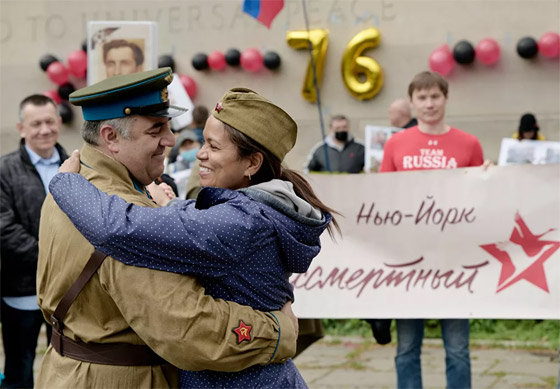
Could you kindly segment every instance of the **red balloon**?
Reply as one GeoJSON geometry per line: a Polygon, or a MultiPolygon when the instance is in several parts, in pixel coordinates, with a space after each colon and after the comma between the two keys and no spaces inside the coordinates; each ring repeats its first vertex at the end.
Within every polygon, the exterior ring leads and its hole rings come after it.
{"type": "Polygon", "coordinates": [[[51,90],[48,90],[42,94],[52,99],[56,104],[60,104],[62,100],[57,90],[55,89],[51,90]]]}
{"type": "Polygon", "coordinates": [[[259,70],[263,67],[263,58],[260,52],[256,49],[251,48],[246,50],[241,54],[240,61],[242,68],[246,70],[251,72],[255,72],[259,70]]]}
{"type": "Polygon", "coordinates": [[[499,60],[500,56],[500,48],[497,42],[490,38],[485,38],[480,41],[477,45],[475,49],[476,57],[479,61],[486,65],[493,65],[499,60]]]}
{"type": "Polygon", "coordinates": [[[56,84],[61,85],[68,82],[69,78],[69,71],[62,63],[57,61],[50,64],[47,69],[46,72],[50,80],[56,84]]]}
{"type": "Polygon", "coordinates": [[[216,70],[223,70],[226,66],[225,55],[221,52],[217,51],[213,51],[207,58],[208,64],[211,69],[216,70]]]}
{"type": "Polygon", "coordinates": [[[78,78],[85,78],[87,70],[87,53],[82,50],[75,50],[68,55],[67,61],[69,70],[72,75],[78,78]]]}
{"type": "Polygon", "coordinates": [[[547,32],[540,38],[538,42],[538,46],[539,52],[548,58],[554,58],[560,56],[560,34],[553,32],[547,32]]]}
{"type": "Polygon", "coordinates": [[[197,86],[194,80],[190,77],[186,75],[183,74],[178,76],[182,84],[192,101],[196,95],[197,91],[197,86]]]}
{"type": "Polygon", "coordinates": [[[431,70],[445,76],[449,74],[453,70],[455,62],[452,53],[447,43],[432,52],[429,57],[429,66],[431,70]]]}

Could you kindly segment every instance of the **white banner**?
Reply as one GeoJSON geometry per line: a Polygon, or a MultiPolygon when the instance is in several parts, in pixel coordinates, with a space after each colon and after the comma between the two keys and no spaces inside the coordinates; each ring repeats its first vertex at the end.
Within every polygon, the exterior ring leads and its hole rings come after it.
{"type": "Polygon", "coordinates": [[[338,218],[344,236],[333,243],[326,232],[322,237],[322,250],[306,274],[294,275],[290,280],[295,287],[296,301],[294,311],[301,318],[509,318],[560,319],[560,164],[493,167],[486,171],[481,168],[347,175],[311,175],[310,180],[320,199],[344,216],[338,218]]]}

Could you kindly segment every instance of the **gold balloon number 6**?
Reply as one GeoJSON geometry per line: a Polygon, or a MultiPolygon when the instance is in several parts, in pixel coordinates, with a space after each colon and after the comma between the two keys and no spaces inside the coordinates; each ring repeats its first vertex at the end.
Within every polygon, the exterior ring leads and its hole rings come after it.
{"type": "Polygon", "coordinates": [[[381,67],[377,61],[372,58],[361,55],[363,52],[369,49],[376,48],[380,43],[380,32],[375,28],[369,28],[360,32],[354,36],[347,46],[343,55],[341,66],[342,76],[345,85],[350,94],[359,100],[365,100],[370,99],[379,93],[383,85],[383,72],[381,67]]]}
{"type": "MultiPolygon", "coordinates": [[[[361,55],[364,51],[377,47],[380,43],[380,32],[374,28],[368,28],[355,35],[345,49],[342,60],[341,69],[344,84],[352,96],[360,100],[372,99],[381,89],[383,85],[383,72],[379,63],[372,58],[361,55]]],[[[287,32],[287,44],[294,49],[307,49],[310,42],[312,50],[312,58],[316,68],[317,85],[321,86],[323,72],[328,43],[328,31],[319,29],[307,31],[303,30],[287,32]]],[[[317,98],[314,86],[312,65],[311,60],[308,64],[302,91],[303,97],[310,102],[316,102],[317,98]]]]}
{"type": "MultiPolygon", "coordinates": [[[[328,30],[315,29],[307,31],[305,30],[287,32],[287,42],[289,46],[295,49],[308,49],[311,42],[311,52],[313,63],[315,64],[317,84],[320,88],[322,79],[324,65],[328,43],[328,30]]],[[[313,79],[313,69],[311,59],[308,64],[302,90],[302,94],[305,99],[310,102],[317,102],[317,97],[313,79]]]]}

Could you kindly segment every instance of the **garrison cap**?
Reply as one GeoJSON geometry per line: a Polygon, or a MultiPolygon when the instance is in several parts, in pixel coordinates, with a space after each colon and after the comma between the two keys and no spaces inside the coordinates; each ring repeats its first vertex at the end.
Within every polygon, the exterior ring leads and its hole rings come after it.
{"type": "Polygon", "coordinates": [[[245,88],[232,88],[221,98],[212,112],[214,117],[241,132],[261,145],[282,161],[287,153],[292,149],[295,144],[297,136],[297,124],[284,110],[252,90],[245,88]]]}
{"type": "Polygon", "coordinates": [[[164,117],[173,117],[183,114],[188,109],[169,105],[167,87],[174,78],[170,67],[125,75],[114,76],[76,91],[69,96],[69,102],[77,106],[81,106],[85,121],[106,120],[134,115],[164,117]]]}

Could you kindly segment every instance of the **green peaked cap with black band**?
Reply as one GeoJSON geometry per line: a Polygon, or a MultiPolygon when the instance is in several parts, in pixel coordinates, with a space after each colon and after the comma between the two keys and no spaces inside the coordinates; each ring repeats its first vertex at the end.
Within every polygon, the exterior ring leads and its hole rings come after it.
{"type": "Polygon", "coordinates": [[[171,68],[167,67],[148,71],[111,77],[99,82],[73,92],[69,97],[69,102],[77,106],[81,106],[85,121],[105,120],[136,115],[162,117],[174,117],[185,113],[188,109],[169,105],[167,87],[173,79],[171,68]]]}
{"type": "Polygon", "coordinates": [[[284,110],[252,90],[238,87],[228,90],[217,104],[212,113],[215,118],[227,124],[260,144],[282,161],[287,153],[292,149],[295,144],[297,136],[297,124],[284,110]]]}

